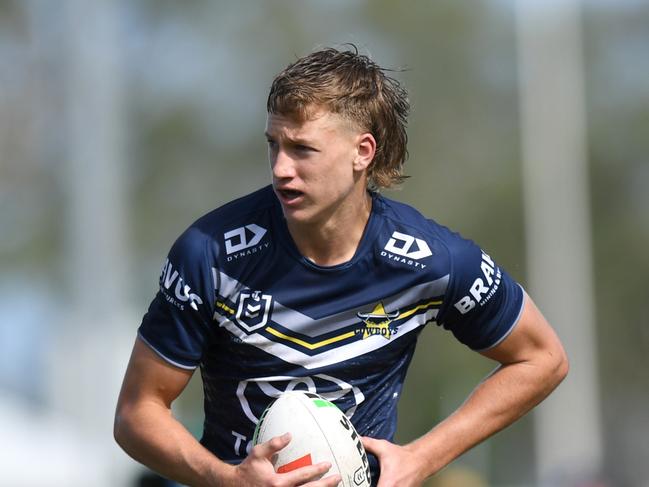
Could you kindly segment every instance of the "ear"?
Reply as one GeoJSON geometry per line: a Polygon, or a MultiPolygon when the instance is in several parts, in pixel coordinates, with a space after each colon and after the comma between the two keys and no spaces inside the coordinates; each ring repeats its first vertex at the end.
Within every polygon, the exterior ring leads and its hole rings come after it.
{"type": "Polygon", "coordinates": [[[371,133],[363,133],[358,135],[357,144],[357,153],[353,165],[354,171],[362,171],[368,168],[374,158],[376,151],[376,141],[371,133]]]}

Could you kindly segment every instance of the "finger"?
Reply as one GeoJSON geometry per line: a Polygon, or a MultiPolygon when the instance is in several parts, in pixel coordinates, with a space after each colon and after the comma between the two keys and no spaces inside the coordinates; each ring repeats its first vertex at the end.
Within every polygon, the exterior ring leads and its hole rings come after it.
{"type": "Polygon", "coordinates": [[[342,481],[342,477],[338,474],[334,474],[323,478],[319,480],[314,481],[303,484],[302,483],[303,487],[335,487],[339,485],[342,481]]]}
{"type": "Polygon", "coordinates": [[[377,456],[384,450],[384,440],[379,440],[374,438],[363,436],[362,435],[361,440],[363,445],[366,450],[367,451],[377,456]]]}
{"type": "Polygon", "coordinates": [[[331,469],[331,463],[327,462],[321,462],[317,464],[301,467],[282,474],[283,479],[290,483],[290,485],[302,485],[309,481],[319,479],[331,469]]]}
{"type": "Polygon", "coordinates": [[[263,443],[257,445],[252,449],[251,454],[260,457],[269,458],[276,453],[288,445],[291,440],[291,434],[289,433],[282,434],[284,435],[274,437],[267,441],[263,443]]]}

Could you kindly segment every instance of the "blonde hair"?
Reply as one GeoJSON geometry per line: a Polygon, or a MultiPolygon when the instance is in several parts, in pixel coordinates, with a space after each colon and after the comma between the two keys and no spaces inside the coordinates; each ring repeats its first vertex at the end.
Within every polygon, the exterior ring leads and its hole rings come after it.
{"type": "Polygon", "coordinates": [[[368,171],[369,188],[373,190],[393,187],[408,177],[403,174],[403,167],[408,156],[406,127],[410,107],[406,91],[397,80],[386,75],[385,71],[368,57],[359,53],[355,46],[351,45],[353,49],[341,51],[333,48],[319,50],[297,60],[276,76],[271,86],[267,102],[267,113],[288,115],[300,120],[308,120],[316,109],[324,108],[349,120],[359,129],[371,133],[376,141],[376,153],[368,171]]]}

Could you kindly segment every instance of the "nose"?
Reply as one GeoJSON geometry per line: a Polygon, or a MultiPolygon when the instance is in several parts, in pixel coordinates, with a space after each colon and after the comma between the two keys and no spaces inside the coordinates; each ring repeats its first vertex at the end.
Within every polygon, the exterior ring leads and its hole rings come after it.
{"type": "Polygon", "coordinates": [[[276,179],[290,179],[295,177],[295,163],[291,157],[282,149],[279,149],[269,155],[273,177],[276,179]]]}

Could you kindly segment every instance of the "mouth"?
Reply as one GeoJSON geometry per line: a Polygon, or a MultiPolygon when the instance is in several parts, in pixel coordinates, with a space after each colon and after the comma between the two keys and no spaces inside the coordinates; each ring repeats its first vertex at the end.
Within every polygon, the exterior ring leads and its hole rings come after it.
{"type": "Polygon", "coordinates": [[[292,189],[284,189],[276,188],[276,193],[282,203],[289,205],[298,203],[303,197],[304,193],[298,190],[292,189]]]}

